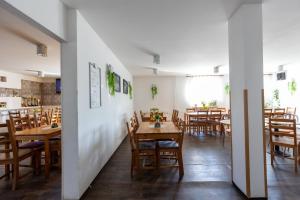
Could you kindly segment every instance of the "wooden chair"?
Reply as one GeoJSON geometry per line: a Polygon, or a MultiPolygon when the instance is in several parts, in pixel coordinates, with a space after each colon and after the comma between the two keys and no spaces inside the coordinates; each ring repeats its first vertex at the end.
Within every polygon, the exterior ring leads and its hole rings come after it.
{"type": "Polygon", "coordinates": [[[140,109],[140,114],[142,122],[146,122],[147,121],[145,117],[144,118],[144,114],[140,109]]]}
{"type": "Polygon", "coordinates": [[[296,108],[294,107],[287,107],[286,110],[285,114],[285,118],[290,119],[294,119],[298,120],[298,116],[296,114],[296,108]]]}
{"type": "Polygon", "coordinates": [[[136,112],[134,110],[134,116],[136,123],[137,127],[139,127],[139,122],[138,117],[136,112]]]}
{"type": "Polygon", "coordinates": [[[172,120],[173,122],[177,122],[178,121],[178,117],[179,111],[175,109],[174,109],[172,113],[172,120]]]}
{"type": "Polygon", "coordinates": [[[297,172],[298,148],[298,142],[296,130],[296,122],[295,120],[276,118],[270,118],[269,126],[270,136],[270,143],[271,161],[271,165],[274,166],[274,156],[276,155],[274,151],[275,146],[294,149],[293,150],[293,156],[288,158],[294,160],[295,168],[295,172],[297,172]]]}
{"type": "Polygon", "coordinates": [[[198,133],[203,132],[206,134],[208,133],[208,119],[209,121],[208,111],[207,109],[203,109],[203,110],[198,111],[197,119],[196,123],[198,127],[198,133]]]}
{"type": "Polygon", "coordinates": [[[156,143],[148,142],[142,142],[136,141],[134,134],[135,134],[136,130],[136,128],[133,122],[128,123],[128,121],[126,124],[129,138],[131,146],[131,152],[132,156],[131,163],[131,177],[133,177],[134,171],[134,170],[139,171],[142,169],[156,169],[157,167],[156,160],[157,162],[156,153],[156,143]],[[151,163],[147,163],[148,160],[151,163]]]}
{"type": "Polygon", "coordinates": [[[284,118],[285,112],[285,108],[275,108],[273,112],[273,117],[276,118],[284,118]]]}
{"type": "Polygon", "coordinates": [[[178,137],[171,141],[158,141],[158,145],[157,149],[158,153],[158,157],[157,164],[159,168],[174,167],[178,167],[179,169],[179,176],[180,180],[182,178],[184,174],[184,170],[182,152],[182,147],[184,134],[185,124],[184,122],[181,118],[177,124],[178,128],[183,131],[178,135],[178,137]],[[162,165],[161,163],[161,159],[167,159],[173,161],[175,160],[175,162],[171,163],[170,162],[162,165]]]}
{"type": "Polygon", "coordinates": [[[39,148],[24,148],[20,149],[17,142],[15,138],[15,132],[14,125],[11,120],[7,120],[8,134],[8,138],[6,139],[2,139],[0,142],[0,146],[4,146],[0,148],[0,165],[5,165],[5,173],[3,177],[8,176],[12,172],[13,177],[12,184],[12,190],[15,190],[17,185],[17,181],[22,178],[26,175],[28,175],[28,173],[24,174],[25,175],[20,176],[19,167],[27,167],[29,166],[21,165],[20,162],[29,158],[31,158],[35,160],[35,164],[30,166],[31,168],[32,166],[35,170],[40,167],[38,166],[40,165],[39,160],[40,162],[41,149],[39,148]],[[12,166],[12,170],[11,172],[10,170],[10,166],[12,166]]]}
{"type": "Polygon", "coordinates": [[[220,131],[220,126],[221,126],[220,122],[222,118],[222,111],[220,110],[211,110],[210,113],[208,121],[208,126],[210,127],[210,131],[213,133],[217,133],[217,131],[220,131]]]}

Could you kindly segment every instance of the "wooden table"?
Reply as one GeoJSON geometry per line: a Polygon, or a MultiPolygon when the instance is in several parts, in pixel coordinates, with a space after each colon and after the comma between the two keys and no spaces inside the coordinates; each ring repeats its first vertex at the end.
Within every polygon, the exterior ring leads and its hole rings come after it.
{"type": "MultiPolygon", "coordinates": [[[[171,140],[171,139],[175,140],[179,140],[180,134],[182,131],[178,128],[177,128],[173,122],[165,122],[161,123],[161,127],[159,128],[154,128],[154,123],[152,122],[142,122],[139,127],[136,133],[135,132],[135,137],[136,141],[143,139],[158,140],[171,140]]],[[[180,177],[182,177],[184,173],[183,164],[181,165],[179,165],[179,171],[180,177]]],[[[182,154],[181,157],[182,159],[182,154]]]]}
{"type": "Polygon", "coordinates": [[[50,127],[50,126],[47,126],[43,127],[38,127],[36,128],[26,129],[22,131],[18,131],[15,133],[16,139],[17,140],[22,141],[27,140],[25,141],[36,140],[44,141],[45,149],[45,174],[46,178],[48,178],[50,173],[50,158],[51,160],[50,144],[49,140],[54,137],[57,136],[61,135],[61,127],[53,128],[50,127]]]}

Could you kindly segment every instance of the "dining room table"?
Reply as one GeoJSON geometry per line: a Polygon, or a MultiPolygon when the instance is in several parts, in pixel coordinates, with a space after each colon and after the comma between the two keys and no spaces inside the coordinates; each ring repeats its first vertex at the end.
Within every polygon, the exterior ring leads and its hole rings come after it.
{"type": "Polygon", "coordinates": [[[50,163],[51,157],[50,146],[50,142],[51,138],[57,137],[61,135],[61,128],[60,124],[57,128],[53,128],[49,125],[47,126],[37,127],[20,131],[16,131],[15,136],[17,141],[36,141],[34,140],[42,141],[44,142],[45,160],[45,177],[48,178],[50,174],[50,163]]]}
{"type": "MultiPolygon", "coordinates": [[[[163,140],[169,140],[178,141],[181,136],[182,130],[179,129],[174,123],[174,122],[169,121],[167,122],[161,122],[161,124],[159,128],[155,128],[155,123],[153,122],[142,122],[136,132],[134,136],[136,141],[143,140],[154,140],[158,141],[163,140]]],[[[183,175],[184,171],[183,166],[179,166],[179,173],[183,175]]]]}

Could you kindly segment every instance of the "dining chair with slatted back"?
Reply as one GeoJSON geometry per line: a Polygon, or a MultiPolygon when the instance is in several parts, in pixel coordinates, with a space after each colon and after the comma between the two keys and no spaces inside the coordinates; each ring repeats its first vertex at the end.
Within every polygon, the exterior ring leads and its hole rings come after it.
{"type": "Polygon", "coordinates": [[[209,116],[208,113],[209,115],[208,109],[203,109],[197,112],[197,119],[198,133],[202,132],[206,134],[208,133],[208,127],[209,123],[208,125],[209,116]]]}
{"type": "Polygon", "coordinates": [[[158,153],[158,157],[157,164],[159,168],[174,167],[178,167],[179,169],[179,179],[183,178],[184,172],[183,160],[182,151],[183,140],[184,134],[185,124],[183,120],[179,119],[178,121],[177,128],[181,130],[180,134],[179,132],[178,134],[176,138],[175,138],[171,141],[158,141],[157,149],[158,153]],[[164,161],[163,165],[160,160],[162,159],[172,161],[172,162],[165,163],[164,161]],[[173,162],[174,159],[177,162],[173,162]]]}
{"type": "Polygon", "coordinates": [[[270,145],[271,161],[271,165],[274,166],[274,157],[278,155],[274,153],[275,146],[294,149],[293,150],[293,156],[287,158],[294,160],[295,170],[296,173],[297,171],[298,163],[298,141],[296,129],[296,120],[277,118],[270,118],[269,124],[270,138],[270,145]]]}
{"type": "MultiPolygon", "coordinates": [[[[7,146],[6,147],[1,153],[4,153],[4,155],[0,155],[0,164],[11,165],[12,165],[12,173],[13,177],[12,184],[12,190],[15,190],[17,185],[17,181],[32,172],[29,172],[21,176],[20,177],[19,167],[25,167],[25,165],[20,165],[20,161],[30,158],[34,158],[37,161],[40,159],[40,149],[20,149],[16,140],[15,136],[15,132],[14,125],[11,120],[7,120],[7,124],[9,136],[7,140],[3,143],[7,146]]],[[[39,166],[39,162],[35,162],[35,165],[31,165],[28,167],[32,167],[36,170],[39,166]]]]}
{"type": "Polygon", "coordinates": [[[139,126],[139,122],[138,117],[136,112],[134,110],[134,116],[137,126],[138,128],[139,126]]]}
{"type": "Polygon", "coordinates": [[[274,118],[284,118],[285,112],[285,108],[274,108],[273,115],[274,118]]]}
{"type": "Polygon", "coordinates": [[[134,171],[139,171],[142,169],[155,169],[157,168],[156,163],[157,158],[156,157],[156,145],[155,143],[147,142],[139,142],[135,137],[135,133],[136,131],[134,123],[130,122],[126,122],[127,129],[130,142],[131,146],[131,173],[131,177],[133,177],[134,173],[134,171]],[[145,160],[149,160],[152,161],[151,165],[145,165],[145,160]]]}

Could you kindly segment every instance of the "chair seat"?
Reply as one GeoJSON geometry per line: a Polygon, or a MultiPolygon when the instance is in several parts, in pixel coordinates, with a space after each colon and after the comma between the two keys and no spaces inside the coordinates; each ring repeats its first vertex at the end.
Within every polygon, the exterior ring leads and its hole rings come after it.
{"type": "Polygon", "coordinates": [[[146,142],[142,141],[144,142],[139,142],[139,149],[148,149],[146,150],[151,149],[155,149],[156,147],[156,142],[150,142],[152,141],[147,142],[149,141],[146,142]]]}
{"type": "Polygon", "coordinates": [[[61,135],[53,137],[49,140],[51,141],[52,140],[61,140],[61,135]]]}
{"type": "Polygon", "coordinates": [[[27,142],[23,144],[22,142],[19,146],[20,149],[30,149],[39,148],[43,146],[44,144],[44,142],[40,141],[35,141],[33,142],[27,142]]]}
{"type": "Polygon", "coordinates": [[[178,148],[179,146],[177,142],[173,141],[159,141],[158,144],[159,148],[178,148]]]}

